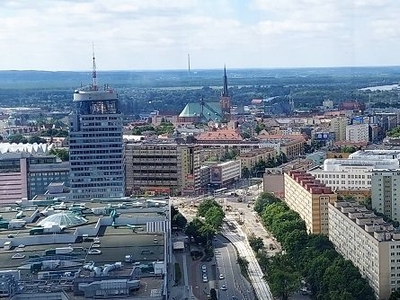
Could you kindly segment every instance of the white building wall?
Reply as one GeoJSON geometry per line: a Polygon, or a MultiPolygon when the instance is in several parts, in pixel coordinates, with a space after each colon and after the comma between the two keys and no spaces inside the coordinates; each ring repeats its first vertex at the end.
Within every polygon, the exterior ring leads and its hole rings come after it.
{"type": "Polygon", "coordinates": [[[400,221],[400,169],[395,170],[375,170],[372,172],[371,183],[371,190],[372,208],[396,221],[400,221]]]}
{"type": "Polygon", "coordinates": [[[358,225],[355,221],[351,219],[332,204],[328,204],[329,232],[329,239],[334,245],[337,251],[346,259],[350,260],[359,270],[362,276],[366,278],[371,286],[374,290],[376,295],[379,300],[387,299],[392,291],[400,287],[400,240],[379,241],[375,238],[373,232],[372,234],[365,231],[363,226],[358,225]]]}
{"type": "Polygon", "coordinates": [[[346,140],[350,142],[357,143],[369,142],[369,124],[359,124],[355,125],[347,125],[346,128],[346,140]]]}

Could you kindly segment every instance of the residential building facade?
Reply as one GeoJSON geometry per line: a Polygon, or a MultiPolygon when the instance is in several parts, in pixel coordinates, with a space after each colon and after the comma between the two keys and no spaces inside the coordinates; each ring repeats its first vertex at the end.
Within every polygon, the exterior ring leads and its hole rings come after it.
{"type": "Polygon", "coordinates": [[[267,148],[261,148],[240,154],[241,165],[242,169],[246,167],[249,171],[250,170],[257,165],[256,164],[262,161],[266,162],[270,159],[275,158],[276,154],[275,150],[273,148],[269,148],[265,147],[267,148]]]}
{"type": "Polygon", "coordinates": [[[348,141],[354,143],[368,143],[370,140],[369,127],[370,129],[369,124],[357,124],[353,125],[347,125],[346,128],[346,141],[348,141]]]}
{"type": "Polygon", "coordinates": [[[400,169],[395,170],[381,169],[382,170],[377,169],[372,171],[371,186],[371,190],[372,208],[379,212],[392,219],[398,221],[400,220],[400,169]]]}
{"type": "Polygon", "coordinates": [[[350,260],[359,270],[362,276],[367,279],[370,285],[375,292],[376,298],[380,300],[388,299],[392,291],[397,290],[400,286],[400,232],[394,229],[393,224],[385,223],[382,217],[377,216],[363,206],[355,202],[337,202],[328,204],[329,230],[329,238],[339,253],[346,259],[350,260]]]}
{"type": "Polygon", "coordinates": [[[327,187],[322,183],[309,174],[304,171],[290,171],[284,174],[284,188],[285,202],[292,210],[296,211],[305,222],[308,233],[319,234],[328,234],[328,204],[337,201],[337,195],[332,192],[331,188],[327,187]]]}
{"type": "Polygon", "coordinates": [[[343,116],[339,116],[331,119],[330,127],[330,131],[335,133],[336,142],[337,141],[342,141],[346,140],[346,128],[349,123],[349,119],[348,118],[343,116]]]}
{"type": "Polygon", "coordinates": [[[201,189],[200,175],[200,159],[199,148],[194,145],[179,145],[175,143],[135,143],[127,142],[125,146],[126,174],[126,187],[127,193],[134,194],[146,193],[175,195],[196,193],[201,189]]]}

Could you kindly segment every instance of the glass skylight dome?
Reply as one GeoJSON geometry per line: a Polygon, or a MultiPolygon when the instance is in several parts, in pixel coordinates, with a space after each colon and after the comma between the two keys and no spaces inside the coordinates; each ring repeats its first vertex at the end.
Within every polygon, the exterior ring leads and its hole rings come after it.
{"type": "Polygon", "coordinates": [[[62,228],[66,228],[81,225],[87,223],[86,219],[71,212],[60,212],[62,213],[57,213],[49,216],[39,222],[38,223],[39,226],[46,227],[52,227],[53,225],[57,225],[61,227],[62,228]]]}

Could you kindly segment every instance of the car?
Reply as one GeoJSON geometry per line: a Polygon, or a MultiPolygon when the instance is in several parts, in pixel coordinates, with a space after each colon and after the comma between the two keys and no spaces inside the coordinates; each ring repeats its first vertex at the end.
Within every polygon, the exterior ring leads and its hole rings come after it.
{"type": "Polygon", "coordinates": [[[203,274],[202,276],[203,280],[205,278],[207,278],[207,274],[203,274]]]}
{"type": "Polygon", "coordinates": [[[224,291],[228,290],[227,289],[226,285],[224,285],[226,284],[222,285],[220,289],[224,291]]]}
{"type": "Polygon", "coordinates": [[[22,259],[26,257],[26,255],[19,253],[17,253],[13,255],[12,258],[13,259],[22,259]]]}
{"type": "Polygon", "coordinates": [[[202,265],[201,268],[201,269],[204,273],[205,271],[206,273],[207,267],[206,265],[202,265]]]}
{"type": "Polygon", "coordinates": [[[223,274],[220,274],[219,277],[220,280],[223,280],[225,278],[223,274]]]}
{"type": "Polygon", "coordinates": [[[239,299],[235,296],[232,296],[232,300],[237,300],[239,299]]]}
{"type": "Polygon", "coordinates": [[[206,276],[202,278],[203,283],[207,283],[208,281],[208,277],[206,276]]]}
{"type": "Polygon", "coordinates": [[[90,249],[88,252],[89,255],[99,255],[103,252],[101,250],[97,249],[90,249]]]}

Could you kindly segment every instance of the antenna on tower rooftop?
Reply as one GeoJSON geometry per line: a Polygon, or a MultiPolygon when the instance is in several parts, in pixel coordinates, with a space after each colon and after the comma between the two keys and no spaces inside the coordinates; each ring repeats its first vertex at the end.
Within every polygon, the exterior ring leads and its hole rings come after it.
{"type": "Polygon", "coordinates": [[[94,43],[92,43],[92,48],[93,52],[92,58],[93,62],[92,71],[92,89],[96,91],[98,88],[97,84],[97,80],[96,65],[95,58],[94,43]]]}

